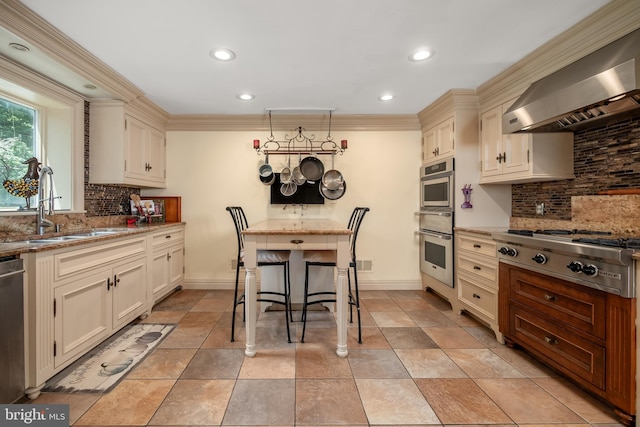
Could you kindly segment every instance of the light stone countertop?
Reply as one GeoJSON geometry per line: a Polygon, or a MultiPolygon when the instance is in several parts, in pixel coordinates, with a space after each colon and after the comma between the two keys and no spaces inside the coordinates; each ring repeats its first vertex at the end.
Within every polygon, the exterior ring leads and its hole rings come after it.
{"type": "Polygon", "coordinates": [[[353,233],[342,223],[337,221],[326,219],[313,219],[268,219],[254,224],[242,232],[246,235],[293,235],[297,234],[316,235],[348,235],[353,233]]]}
{"type": "Polygon", "coordinates": [[[479,234],[486,235],[490,236],[493,232],[502,232],[507,231],[507,227],[454,227],[454,231],[458,231],[474,233],[479,234]]]}
{"type": "Polygon", "coordinates": [[[0,257],[18,255],[29,252],[39,252],[91,243],[98,241],[104,241],[133,235],[153,232],[178,225],[184,225],[184,222],[174,222],[172,223],[162,223],[138,224],[125,227],[115,227],[103,229],[99,228],[83,230],[77,230],[73,232],[61,233],[48,233],[44,235],[26,237],[25,240],[19,240],[0,243],[0,257]],[[62,240],[54,242],[40,243],[31,243],[31,241],[77,234],[88,233],[92,231],[108,231],[118,231],[112,234],[100,235],[76,239],[62,240]]]}

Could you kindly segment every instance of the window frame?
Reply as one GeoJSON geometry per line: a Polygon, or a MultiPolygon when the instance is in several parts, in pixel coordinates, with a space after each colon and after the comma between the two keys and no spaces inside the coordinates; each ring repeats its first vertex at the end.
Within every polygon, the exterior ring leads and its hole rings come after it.
{"type": "MultiPolygon", "coordinates": [[[[85,101],[82,96],[33,72],[26,68],[5,58],[0,57],[0,91],[10,99],[15,99],[19,102],[36,108],[40,116],[38,121],[40,144],[41,162],[46,166],[46,159],[57,154],[47,145],[47,140],[60,134],[69,153],[59,153],[60,157],[66,156],[64,161],[57,162],[61,167],[54,167],[54,181],[57,174],[59,182],[65,181],[63,185],[68,186],[63,192],[70,200],[69,209],[61,209],[66,213],[84,213],[84,150],[85,128],[85,101]]],[[[0,215],[27,215],[36,212],[24,211],[6,211],[2,210],[0,215]]]]}

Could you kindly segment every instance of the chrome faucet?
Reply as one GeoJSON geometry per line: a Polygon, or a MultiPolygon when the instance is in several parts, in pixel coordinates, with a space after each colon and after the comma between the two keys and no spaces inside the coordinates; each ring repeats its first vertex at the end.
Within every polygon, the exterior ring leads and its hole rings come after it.
{"type": "Polygon", "coordinates": [[[53,170],[49,167],[43,167],[40,172],[38,187],[38,213],[36,223],[37,233],[40,235],[44,234],[46,227],[50,227],[55,226],[53,222],[45,218],[45,211],[44,202],[48,202],[48,215],[54,215],[54,211],[53,180],[53,170]],[[44,196],[44,181],[46,176],[49,176],[49,197],[45,199],[44,196]]]}

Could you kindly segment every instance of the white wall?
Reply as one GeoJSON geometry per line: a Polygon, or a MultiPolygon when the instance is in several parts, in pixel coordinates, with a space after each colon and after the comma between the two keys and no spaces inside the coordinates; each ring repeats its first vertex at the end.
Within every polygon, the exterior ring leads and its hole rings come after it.
{"type": "MultiPolygon", "coordinates": [[[[347,223],[354,206],[367,206],[371,208],[364,220],[358,240],[358,259],[373,261],[372,272],[358,275],[362,289],[421,289],[418,261],[419,257],[417,238],[413,235],[419,224],[415,214],[419,209],[419,171],[421,152],[421,135],[419,131],[387,132],[334,132],[334,140],[348,139],[349,147],[342,156],[336,156],[334,167],[342,172],[347,183],[347,191],[341,199],[321,205],[308,205],[305,211],[269,204],[269,188],[260,183],[257,170],[265,158],[252,150],[252,141],[257,138],[264,140],[268,134],[264,132],[211,132],[207,131],[179,132],[167,132],[167,190],[143,190],[144,195],[182,196],[182,218],[186,223],[186,286],[202,288],[231,288],[235,273],[229,262],[235,257],[237,248],[232,221],[225,207],[231,205],[239,205],[243,207],[250,223],[273,217],[326,217],[347,223]]],[[[286,164],[287,156],[270,156],[270,163],[277,172],[286,164]]],[[[321,156],[326,168],[331,166],[331,156],[321,156]]],[[[323,139],[325,132],[315,132],[318,139],[323,139]]],[[[277,133],[275,138],[280,139],[285,135],[277,133]]],[[[298,159],[292,157],[292,167],[298,159]]]]}

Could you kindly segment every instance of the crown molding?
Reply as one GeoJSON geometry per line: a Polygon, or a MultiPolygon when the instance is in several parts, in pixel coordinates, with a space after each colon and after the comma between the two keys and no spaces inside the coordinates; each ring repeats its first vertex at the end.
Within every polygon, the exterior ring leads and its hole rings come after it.
{"type": "Polygon", "coordinates": [[[431,104],[418,113],[418,118],[422,129],[425,130],[445,120],[457,111],[468,110],[478,111],[478,98],[475,89],[451,89],[445,93],[431,104]]]}
{"type": "Polygon", "coordinates": [[[62,33],[27,7],[17,0],[1,0],[0,5],[0,25],[15,35],[23,39],[37,48],[57,62],[77,74],[99,86],[119,99],[128,102],[143,96],[143,92],[110,67],[91,54],[74,41],[62,33]]]}
{"type": "Polygon", "coordinates": [[[500,73],[481,85],[476,89],[482,112],[492,108],[520,95],[534,82],[578,60],[600,48],[639,28],[640,28],[640,0],[613,0],[586,18],[529,54],[512,66],[500,73]]]}
{"type": "MultiPolygon", "coordinates": [[[[167,131],[269,131],[271,128],[276,131],[288,131],[301,126],[305,129],[329,129],[329,114],[320,115],[308,114],[282,114],[272,113],[270,126],[268,114],[258,115],[176,115],[170,116],[167,125],[167,131]]],[[[410,131],[421,130],[417,115],[331,115],[331,130],[344,131],[410,131]]]]}

